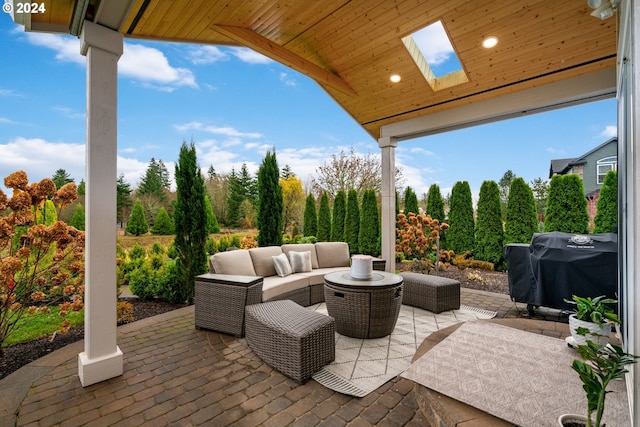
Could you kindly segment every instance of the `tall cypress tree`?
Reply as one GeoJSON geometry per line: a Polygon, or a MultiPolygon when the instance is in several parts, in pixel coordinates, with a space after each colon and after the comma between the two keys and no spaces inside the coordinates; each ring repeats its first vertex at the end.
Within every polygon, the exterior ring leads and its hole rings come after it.
{"type": "Polygon", "coordinates": [[[359,240],[360,218],[360,211],[358,201],[358,195],[356,189],[350,189],[347,194],[347,207],[345,223],[345,240],[348,244],[351,255],[359,251],[359,240]]]}
{"type": "Polygon", "coordinates": [[[554,175],[551,180],[546,210],[544,232],[558,231],[568,233],[586,234],[588,231],[589,218],[587,210],[587,204],[582,183],[582,179],[576,174],[570,174],[566,175],[554,175]]]}
{"type": "Polygon", "coordinates": [[[346,214],[346,194],[344,190],[339,190],[335,197],[334,202],[332,217],[331,230],[331,241],[337,241],[341,242],[344,241],[344,234],[346,214]]]}
{"type": "Polygon", "coordinates": [[[475,231],[475,246],[474,257],[479,260],[487,261],[493,263],[496,269],[500,270],[504,268],[503,250],[504,236],[502,221],[502,214],[500,193],[500,189],[495,181],[484,181],[481,186],[478,202],[477,211],[477,221],[475,231]]]}
{"type": "Polygon", "coordinates": [[[417,195],[409,185],[405,190],[404,197],[404,214],[408,217],[409,213],[411,212],[418,216],[419,212],[419,209],[417,195]]]}
{"type": "Polygon", "coordinates": [[[617,201],[618,193],[618,180],[616,171],[609,171],[605,177],[599,196],[597,203],[597,212],[594,221],[595,226],[594,233],[609,233],[614,232],[618,223],[618,205],[617,201]]]}
{"type": "Polygon", "coordinates": [[[378,211],[377,200],[375,190],[369,189],[364,192],[361,213],[359,237],[360,251],[364,254],[372,255],[376,256],[380,254],[380,223],[378,211]]]}
{"type": "Polygon", "coordinates": [[[318,241],[330,241],[331,235],[331,216],[328,197],[326,191],[323,191],[320,200],[318,215],[318,230],[317,235],[318,241]]]}
{"type": "Polygon", "coordinates": [[[504,244],[517,243],[529,243],[533,235],[538,230],[536,205],[532,190],[522,178],[516,178],[512,180],[509,191],[506,214],[506,220],[504,244]]]}
{"type": "Polygon", "coordinates": [[[174,241],[177,255],[176,262],[176,280],[175,287],[168,297],[175,302],[193,302],[194,292],[194,277],[207,271],[207,263],[205,245],[208,236],[206,231],[207,221],[205,207],[205,199],[204,180],[197,162],[195,145],[183,143],[180,150],[179,160],[175,167],[175,175],[177,191],[177,197],[175,205],[174,217],[176,236],[174,241]]]}
{"type": "MultiPolygon", "coordinates": [[[[444,199],[441,194],[439,186],[434,183],[429,187],[426,204],[425,214],[430,216],[433,219],[437,219],[441,223],[445,222],[444,199]]],[[[448,248],[447,243],[447,232],[443,229],[440,233],[440,244],[441,248],[448,248]]]]}
{"type": "Polygon", "coordinates": [[[315,199],[310,192],[306,199],[304,214],[303,235],[306,236],[317,236],[318,229],[315,199]]]}
{"type": "Polygon", "coordinates": [[[449,224],[449,231],[447,237],[448,248],[452,250],[457,254],[462,254],[467,251],[473,251],[475,242],[474,233],[474,226],[473,205],[470,187],[468,181],[457,181],[452,189],[450,201],[449,224]]]}
{"type": "Polygon", "coordinates": [[[267,151],[258,172],[258,204],[259,208],[257,221],[259,230],[258,241],[258,246],[280,246],[282,242],[283,206],[283,195],[282,188],[280,184],[280,175],[275,152],[267,151]]]}

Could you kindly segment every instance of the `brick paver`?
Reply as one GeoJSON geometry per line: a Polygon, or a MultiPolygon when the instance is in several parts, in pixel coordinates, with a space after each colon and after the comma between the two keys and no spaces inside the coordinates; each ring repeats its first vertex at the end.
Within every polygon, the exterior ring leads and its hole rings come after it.
{"type": "MultiPolygon", "coordinates": [[[[192,306],[119,328],[119,345],[125,356],[124,375],[86,388],[82,387],[77,375],[77,350],[64,348],[59,351],[58,357],[69,354],[65,361],[54,366],[34,381],[16,411],[15,426],[80,425],[129,425],[284,426],[426,426],[427,422],[418,408],[411,381],[400,378],[394,379],[363,398],[350,397],[325,388],[311,379],[301,386],[269,367],[250,351],[244,339],[194,328],[194,310],[192,306]]],[[[529,319],[525,304],[515,304],[505,295],[461,289],[461,304],[496,311],[498,318],[529,319]]],[[[556,310],[537,309],[527,324],[532,331],[559,338],[562,329],[543,321],[566,322],[566,316],[556,310]]],[[[4,379],[0,384],[0,391],[5,384],[4,379]]]]}

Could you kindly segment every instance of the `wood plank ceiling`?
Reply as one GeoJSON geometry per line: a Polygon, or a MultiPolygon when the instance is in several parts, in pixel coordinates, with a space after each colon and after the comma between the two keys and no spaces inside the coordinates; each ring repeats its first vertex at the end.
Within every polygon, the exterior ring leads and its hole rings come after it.
{"type": "MultiPolygon", "coordinates": [[[[553,82],[616,66],[616,19],[600,20],[591,16],[586,0],[490,0],[324,0],[320,1],[296,0],[134,0],[118,30],[128,37],[156,40],[250,47],[313,78],[361,125],[376,139],[379,135],[381,126],[446,110],[553,82]],[[466,76],[466,82],[433,91],[400,39],[436,21],[441,21],[454,47],[466,76]],[[481,47],[482,39],[488,35],[498,36],[499,44],[490,50],[481,47]],[[403,78],[398,84],[389,81],[390,74],[398,74],[403,78]]],[[[76,0],[49,0],[51,13],[32,17],[34,21],[59,24],[70,23],[76,0]]],[[[99,22],[100,0],[89,0],[86,17],[99,22]]]]}

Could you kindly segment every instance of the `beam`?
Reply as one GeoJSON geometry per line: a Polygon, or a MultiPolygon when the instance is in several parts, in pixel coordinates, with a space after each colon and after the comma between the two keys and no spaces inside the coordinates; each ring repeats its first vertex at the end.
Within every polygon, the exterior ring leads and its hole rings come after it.
{"type": "Polygon", "coordinates": [[[244,28],[224,25],[212,25],[212,29],[234,40],[239,43],[256,51],[301,73],[306,75],[321,84],[327,85],[348,95],[352,96],[357,95],[355,91],[339,76],[299,56],[248,28],[244,28]]]}

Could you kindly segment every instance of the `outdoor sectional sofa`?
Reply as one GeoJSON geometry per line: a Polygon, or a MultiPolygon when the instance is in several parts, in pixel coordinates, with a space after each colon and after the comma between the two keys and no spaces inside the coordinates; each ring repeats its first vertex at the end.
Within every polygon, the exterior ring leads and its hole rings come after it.
{"type": "MultiPolygon", "coordinates": [[[[319,242],[314,244],[289,244],[223,252],[215,254],[210,258],[210,273],[198,276],[195,283],[195,315],[196,327],[215,330],[239,336],[244,336],[244,310],[247,305],[279,300],[291,300],[304,307],[324,301],[324,277],[327,273],[350,268],[350,254],[348,244],[343,242],[319,242]],[[281,260],[285,256],[292,269],[291,274],[276,273],[277,257],[281,260]]],[[[384,269],[384,260],[374,260],[374,269],[384,269]]]]}

